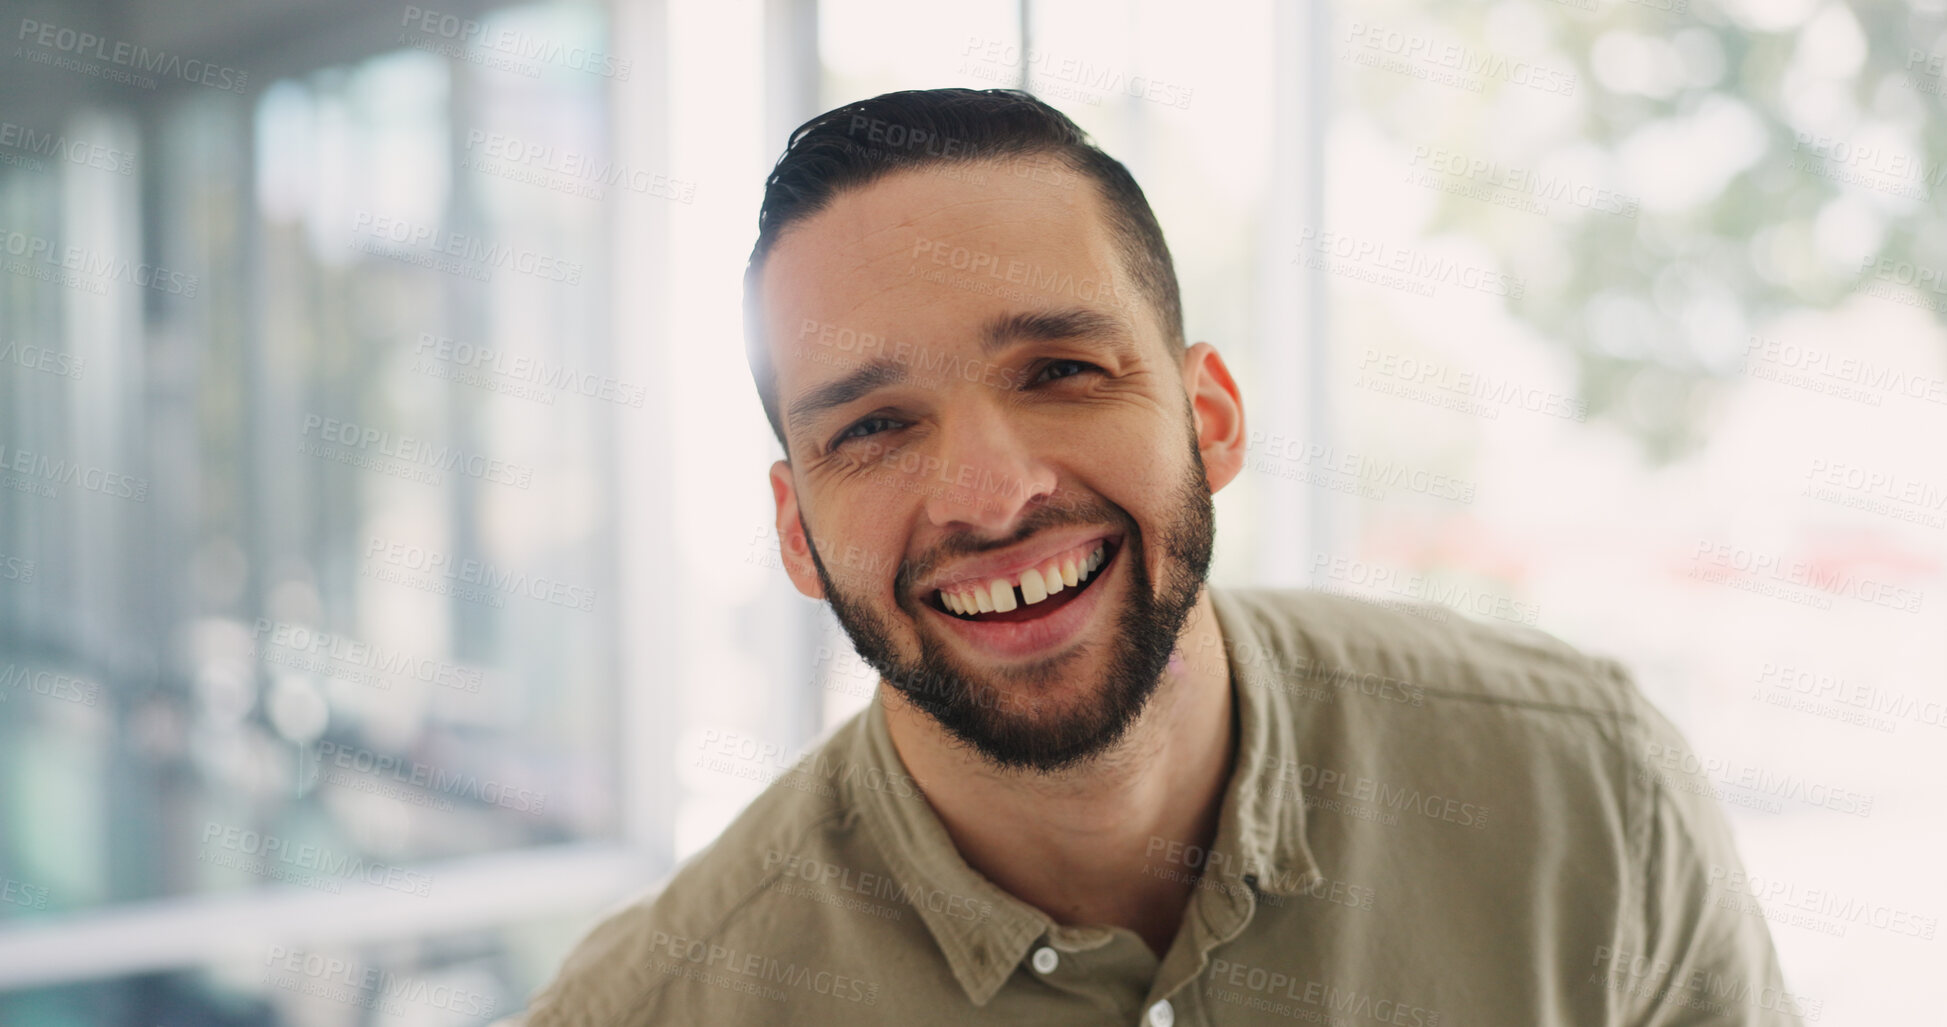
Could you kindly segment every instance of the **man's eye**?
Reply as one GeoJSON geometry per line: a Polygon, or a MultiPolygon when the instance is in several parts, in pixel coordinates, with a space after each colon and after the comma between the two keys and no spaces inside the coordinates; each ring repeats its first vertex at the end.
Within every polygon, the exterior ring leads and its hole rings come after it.
{"type": "Polygon", "coordinates": [[[836,437],[833,444],[839,445],[854,439],[863,438],[898,425],[897,421],[889,417],[876,415],[860,421],[847,428],[836,437]]]}
{"type": "Polygon", "coordinates": [[[1045,364],[1033,380],[1034,382],[1069,377],[1090,371],[1099,372],[1101,369],[1095,365],[1078,360],[1060,359],[1045,364]],[[1059,372],[1050,376],[1051,371],[1059,372]]]}

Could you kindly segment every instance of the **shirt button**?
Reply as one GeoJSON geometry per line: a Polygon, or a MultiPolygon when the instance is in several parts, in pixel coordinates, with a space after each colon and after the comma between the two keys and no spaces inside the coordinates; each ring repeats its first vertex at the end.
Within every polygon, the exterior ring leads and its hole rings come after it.
{"type": "Polygon", "coordinates": [[[1044,946],[1033,953],[1032,960],[1032,966],[1038,972],[1045,975],[1053,972],[1058,965],[1059,961],[1058,953],[1050,947],[1044,946]]]}
{"type": "Polygon", "coordinates": [[[1174,1010],[1169,1000],[1163,1000],[1156,1003],[1149,1008],[1147,1016],[1147,1023],[1152,1027],[1172,1027],[1174,1020],[1174,1010]]]}

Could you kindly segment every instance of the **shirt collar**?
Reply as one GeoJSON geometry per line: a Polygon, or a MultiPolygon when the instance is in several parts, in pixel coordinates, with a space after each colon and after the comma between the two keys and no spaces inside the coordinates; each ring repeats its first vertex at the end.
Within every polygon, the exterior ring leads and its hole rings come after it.
{"type": "Polygon", "coordinates": [[[1279,786],[1278,768],[1297,763],[1298,726],[1292,703],[1277,670],[1282,666],[1309,666],[1311,653],[1275,653],[1244,601],[1215,587],[1209,589],[1229,666],[1239,734],[1234,766],[1224,799],[1223,821],[1237,825],[1236,853],[1241,875],[1252,879],[1259,890],[1281,895],[1298,895],[1322,876],[1306,840],[1306,810],[1302,800],[1279,786]]]}
{"type": "MultiPolygon", "coordinates": [[[[1245,608],[1213,586],[1209,590],[1222,638],[1238,725],[1238,741],[1232,773],[1223,795],[1219,834],[1212,846],[1260,890],[1283,895],[1297,894],[1321,876],[1305,840],[1305,813],[1302,803],[1275,788],[1274,764],[1295,752],[1295,729],[1287,698],[1260,657],[1266,644],[1245,608]]],[[[963,903],[915,903],[917,914],[929,929],[970,1001],[983,1008],[1018,967],[1037,938],[1064,930],[1038,910],[1001,889],[967,865],[918,787],[890,788],[853,788],[853,801],[863,808],[890,870],[909,885],[961,899],[963,903]],[[953,913],[968,901],[988,912],[973,919],[953,913]]],[[[881,780],[912,783],[891,741],[882,705],[876,698],[868,705],[855,756],[864,766],[877,769],[881,780]]],[[[1234,935],[1241,923],[1222,934],[1234,935]]]]}
{"type": "MultiPolygon", "coordinates": [[[[1049,917],[998,887],[965,863],[931,806],[917,787],[855,790],[854,800],[867,811],[865,822],[873,832],[889,868],[898,879],[922,894],[942,893],[971,903],[986,916],[969,917],[949,915],[949,904],[916,903],[914,908],[933,936],[957,979],[974,1005],[985,1006],[1021,962],[1031,944],[1054,926],[1049,917]]],[[[882,704],[875,698],[867,707],[859,757],[869,767],[877,767],[889,782],[896,775],[913,784],[891,741],[882,704]]]]}

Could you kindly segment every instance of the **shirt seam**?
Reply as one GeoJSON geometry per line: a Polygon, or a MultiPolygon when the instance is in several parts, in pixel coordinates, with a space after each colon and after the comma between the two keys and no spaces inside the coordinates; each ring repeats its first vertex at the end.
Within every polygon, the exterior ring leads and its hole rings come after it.
{"type": "MultiPolygon", "coordinates": [[[[1651,884],[1660,877],[1657,852],[1651,836],[1657,829],[1658,814],[1666,804],[1665,787],[1655,773],[1644,775],[1648,799],[1637,833],[1642,847],[1641,858],[1636,861],[1643,879],[1639,900],[1639,938],[1635,943],[1636,951],[1647,951],[1652,944],[1650,925],[1661,919],[1651,905],[1653,900],[1663,897],[1651,895],[1651,884]]],[[[1675,985],[1674,974],[1666,974],[1662,985],[1653,997],[1643,996],[1643,1002],[1632,1012],[1660,1008],[1675,985]]],[[[1646,736],[1639,725],[1639,740],[1646,736]]],[[[1674,959],[1671,966],[1678,965],[1674,959]]]]}

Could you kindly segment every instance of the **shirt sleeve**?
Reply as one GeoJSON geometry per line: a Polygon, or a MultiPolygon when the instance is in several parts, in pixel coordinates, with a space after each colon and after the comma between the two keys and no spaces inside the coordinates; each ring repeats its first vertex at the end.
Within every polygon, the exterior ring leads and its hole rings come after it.
{"type": "Polygon", "coordinates": [[[1614,951],[1597,955],[1626,1023],[1638,1027],[1689,1027],[1693,1025],[1739,1025],[1743,1027],[1798,1027],[1819,1020],[1821,1003],[1788,990],[1766,921],[1749,897],[1723,884],[1743,879],[1743,866],[1715,787],[1680,732],[1617,667],[1635,715],[1627,762],[1632,847],[1640,896],[1640,922],[1622,934],[1614,951]]]}

